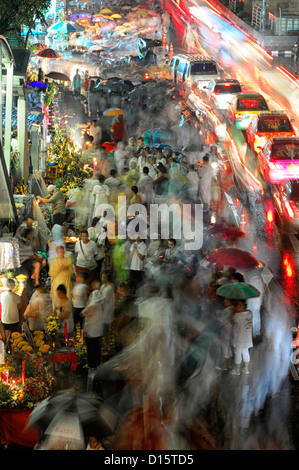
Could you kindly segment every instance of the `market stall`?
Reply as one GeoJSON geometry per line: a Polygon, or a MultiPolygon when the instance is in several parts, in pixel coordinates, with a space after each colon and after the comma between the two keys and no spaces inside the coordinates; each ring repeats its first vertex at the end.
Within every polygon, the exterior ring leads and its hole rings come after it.
{"type": "Polygon", "coordinates": [[[30,426],[29,420],[32,413],[42,401],[51,397],[57,390],[57,367],[64,366],[70,373],[65,375],[64,379],[68,378],[72,384],[74,374],[80,362],[80,355],[85,354],[84,347],[78,343],[79,336],[71,341],[66,338],[62,347],[57,341],[57,334],[60,324],[59,318],[49,313],[45,321],[45,331],[38,330],[31,332],[25,327],[23,333],[12,333],[10,340],[12,354],[0,354],[0,443],[7,445],[16,445],[30,448],[34,448],[41,439],[41,434],[34,426],[30,426]]]}
{"type": "Polygon", "coordinates": [[[22,223],[25,227],[25,221],[29,218],[33,218],[33,225],[37,232],[38,240],[38,247],[40,251],[47,252],[47,244],[51,236],[49,228],[48,229],[46,214],[42,212],[42,210],[38,204],[36,198],[35,199],[36,194],[27,194],[14,194],[14,198],[17,211],[19,219],[23,221],[22,223]]]}

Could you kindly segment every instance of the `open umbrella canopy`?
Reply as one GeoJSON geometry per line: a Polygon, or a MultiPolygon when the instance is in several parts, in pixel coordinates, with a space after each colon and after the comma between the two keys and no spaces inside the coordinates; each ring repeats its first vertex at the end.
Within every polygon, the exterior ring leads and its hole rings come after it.
{"type": "Polygon", "coordinates": [[[260,296],[260,291],[251,285],[243,282],[232,282],[223,285],[218,288],[216,292],[219,296],[231,299],[240,299],[245,300],[251,298],[256,298],[260,296]]]}
{"type": "Polygon", "coordinates": [[[78,12],[76,13],[72,13],[70,19],[72,21],[77,21],[79,19],[83,17],[87,17],[91,18],[94,16],[91,13],[87,12],[82,12],[78,13],[78,12]]]}
{"type": "Polygon", "coordinates": [[[46,450],[55,448],[55,450],[85,450],[85,442],[82,427],[79,418],[76,414],[71,412],[67,413],[63,412],[56,415],[45,432],[45,439],[42,448],[46,450]]]}
{"type": "Polygon", "coordinates": [[[231,224],[229,224],[225,222],[222,223],[218,223],[210,225],[212,226],[207,227],[207,231],[206,229],[207,234],[212,236],[217,239],[222,240],[234,241],[246,235],[237,227],[231,224]]]}
{"type": "Polygon", "coordinates": [[[73,23],[64,21],[62,21],[57,23],[56,23],[48,28],[47,32],[53,32],[65,34],[69,33],[76,32],[76,29],[73,23]]]}
{"type": "Polygon", "coordinates": [[[50,78],[54,80],[65,81],[70,81],[70,77],[65,74],[61,72],[53,71],[52,71],[47,74],[46,73],[46,77],[50,78]]]}
{"type": "Polygon", "coordinates": [[[40,89],[47,88],[47,84],[43,82],[39,81],[32,81],[34,82],[29,82],[27,85],[27,86],[37,88],[42,88],[40,89]]]}
{"type": "Polygon", "coordinates": [[[75,27],[76,32],[81,32],[85,31],[85,27],[82,24],[78,23],[73,23],[74,29],[75,27]]]}
{"type": "Polygon", "coordinates": [[[123,110],[118,108],[109,108],[105,110],[103,114],[106,116],[112,116],[123,115],[125,114],[123,110]]]}
{"type": "Polygon", "coordinates": [[[118,414],[104,402],[97,394],[85,392],[80,394],[73,391],[68,391],[55,394],[40,402],[30,414],[27,426],[29,428],[33,427],[48,432],[54,427],[51,424],[56,424],[57,416],[70,413],[76,416],[84,433],[87,434],[94,432],[102,436],[106,436],[114,432],[119,418],[118,414]]]}
{"type": "Polygon", "coordinates": [[[54,50],[50,48],[46,48],[38,53],[37,56],[39,57],[53,59],[60,59],[61,57],[59,53],[54,50]]]}
{"type": "Polygon", "coordinates": [[[101,10],[100,13],[101,14],[108,14],[113,13],[110,9],[106,8],[105,8],[101,10]]]}
{"type": "Polygon", "coordinates": [[[106,18],[101,16],[99,17],[97,17],[93,19],[94,22],[99,23],[106,23],[110,21],[110,18],[106,18]]]}
{"type": "Polygon", "coordinates": [[[77,20],[75,21],[78,23],[89,23],[93,20],[92,19],[91,17],[82,17],[77,20]]]}
{"type": "Polygon", "coordinates": [[[247,251],[236,248],[224,247],[217,249],[208,255],[205,259],[208,263],[212,264],[216,264],[223,267],[228,266],[234,267],[237,269],[254,269],[263,268],[263,264],[253,255],[247,251]]]}

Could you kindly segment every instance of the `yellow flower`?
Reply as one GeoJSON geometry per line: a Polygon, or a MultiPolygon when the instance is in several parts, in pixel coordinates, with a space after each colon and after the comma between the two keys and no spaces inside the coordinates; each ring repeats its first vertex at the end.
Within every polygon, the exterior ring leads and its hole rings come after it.
{"type": "Polygon", "coordinates": [[[46,353],[49,351],[50,347],[51,346],[44,344],[46,345],[41,346],[39,349],[40,352],[45,354],[46,353]]]}
{"type": "Polygon", "coordinates": [[[35,335],[33,336],[39,335],[43,335],[44,337],[44,332],[40,330],[35,330],[33,334],[35,335]]]}
{"type": "Polygon", "coordinates": [[[18,338],[14,341],[13,342],[13,347],[18,347],[19,343],[21,343],[23,340],[23,338],[18,338]]]}
{"type": "Polygon", "coordinates": [[[21,334],[18,332],[13,332],[11,336],[12,336],[13,339],[21,337],[21,334]]]}

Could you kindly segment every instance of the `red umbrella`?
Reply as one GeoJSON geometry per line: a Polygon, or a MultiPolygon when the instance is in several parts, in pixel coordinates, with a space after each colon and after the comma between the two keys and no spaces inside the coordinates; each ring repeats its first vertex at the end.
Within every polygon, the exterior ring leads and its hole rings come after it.
{"type": "Polygon", "coordinates": [[[108,153],[113,151],[117,148],[117,144],[114,142],[106,142],[102,144],[102,147],[106,148],[105,149],[105,153],[108,153]]]}
{"type": "Polygon", "coordinates": [[[37,54],[38,57],[54,59],[58,59],[62,57],[54,50],[50,48],[45,48],[47,49],[44,49],[37,54]]]}
{"type": "Polygon", "coordinates": [[[83,17],[79,19],[75,22],[82,24],[80,23],[89,23],[93,20],[91,18],[87,17],[83,17]]]}
{"type": "Polygon", "coordinates": [[[253,255],[247,251],[236,248],[222,247],[217,249],[208,255],[205,260],[212,264],[216,264],[223,267],[228,265],[237,269],[252,269],[263,268],[263,264],[253,255]]]}
{"type": "Polygon", "coordinates": [[[30,47],[33,52],[38,51],[40,51],[46,48],[46,45],[43,43],[36,43],[32,46],[30,46],[30,47]]]}
{"type": "Polygon", "coordinates": [[[235,241],[240,238],[246,235],[245,234],[245,233],[241,231],[238,227],[234,226],[234,225],[225,222],[221,223],[217,223],[212,225],[207,228],[207,232],[214,237],[220,240],[235,241]]]}

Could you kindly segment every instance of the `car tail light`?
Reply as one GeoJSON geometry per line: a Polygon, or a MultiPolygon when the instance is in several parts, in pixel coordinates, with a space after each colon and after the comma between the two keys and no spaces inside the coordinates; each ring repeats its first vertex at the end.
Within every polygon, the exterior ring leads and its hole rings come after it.
{"type": "Polygon", "coordinates": [[[267,212],[267,219],[269,223],[272,223],[274,220],[274,215],[272,209],[269,209],[267,212]]]}
{"type": "Polygon", "coordinates": [[[285,207],[287,211],[288,215],[290,218],[294,218],[297,211],[296,205],[292,202],[288,201],[285,202],[285,207]]]}
{"type": "Polygon", "coordinates": [[[286,255],[283,260],[283,264],[285,268],[285,272],[288,278],[289,277],[293,277],[294,273],[292,266],[293,263],[291,263],[289,257],[286,255]]]}
{"type": "Polygon", "coordinates": [[[272,169],[281,169],[283,168],[281,164],[275,163],[270,161],[269,164],[269,168],[272,169]]]}
{"type": "Polygon", "coordinates": [[[226,83],[225,82],[224,87],[231,87],[231,84],[230,83],[226,83]]]}

